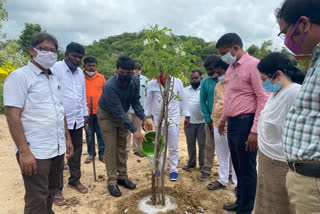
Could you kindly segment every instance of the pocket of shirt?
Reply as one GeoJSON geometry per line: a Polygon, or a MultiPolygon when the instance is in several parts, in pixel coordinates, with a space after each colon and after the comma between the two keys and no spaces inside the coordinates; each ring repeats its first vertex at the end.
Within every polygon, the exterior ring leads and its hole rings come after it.
{"type": "Polygon", "coordinates": [[[47,95],[50,95],[50,93],[48,93],[47,89],[43,88],[45,89],[39,90],[33,90],[29,91],[28,95],[29,99],[32,104],[36,104],[51,103],[51,97],[47,95]]]}

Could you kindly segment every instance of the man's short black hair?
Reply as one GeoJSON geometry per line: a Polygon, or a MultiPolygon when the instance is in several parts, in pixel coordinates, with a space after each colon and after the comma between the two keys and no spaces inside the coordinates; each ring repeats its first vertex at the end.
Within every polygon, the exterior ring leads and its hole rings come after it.
{"type": "Polygon", "coordinates": [[[66,50],[66,54],[69,53],[76,53],[84,55],[85,54],[85,50],[83,46],[81,44],[73,42],[71,42],[71,43],[67,45],[66,50]]]}
{"type": "Polygon", "coordinates": [[[241,39],[239,35],[235,33],[228,33],[226,34],[225,34],[220,38],[216,44],[216,48],[218,49],[222,47],[230,48],[235,45],[237,45],[243,48],[243,44],[241,39]]]}
{"type": "Polygon", "coordinates": [[[134,68],[134,62],[130,57],[126,56],[123,56],[119,57],[116,64],[116,68],[118,69],[120,68],[128,70],[133,70],[134,68]]]}
{"type": "Polygon", "coordinates": [[[201,71],[197,69],[195,69],[191,70],[192,75],[193,74],[196,73],[198,73],[200,77],[202,76],[202,72],[201,71]]]}
{"type": "Polygon", "coordinates": [[[97,65],[97,61],[96,58],[92,57],[86,57],[84,60],[84,65],[88,63],[96,63],[97,65]]]}
{"type": "Polygon", "coordinates": [[[282,19],[289,24],[295,24],[301,16],[305,16],[309,18],[311,22],[320,25],[320,1],[318,0],[285,0],[281,8],[276,9],[275,14],[277,19],[282,19]]]}
{"type": "Polygon", "coordinates": [[[56,48],[57,51],[58,49],[58,42],[56,38],[50,34],[49,34],[45,32],[41,32],[36,34],[31,38],[31,46],[35,47],[36,46],[43,42],[43,41],[47,41],[53,44],[56,48]]]}
{"type": "Polygon", "coordinates": [[[209,68],[211,65],[216,66],[214,65],[218,62],[217,61],[221,60],[219,59],[221,58],[215,55],[208,55],[210,56],[206,56],[208,57],[204,60],[203,65],[205,68],[209,68]]]}

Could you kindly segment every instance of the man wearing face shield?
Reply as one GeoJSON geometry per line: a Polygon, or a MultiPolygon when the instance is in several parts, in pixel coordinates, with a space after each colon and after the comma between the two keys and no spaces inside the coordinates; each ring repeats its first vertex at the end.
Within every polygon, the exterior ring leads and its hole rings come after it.
{"type": "Polygon", "coordinates": [[[225,84],[226,88],[223,111],[218,129],[220,135],[225,135],[225,131],[226,121],[228,121],[227,131],[229,148],[234,169],[238,180],[237,187],[237,198],[236,202],[230,205],[224,205],[223,208],[229,211],[235,211],[238,213],[251,213],[253,209],[256,191],[257,179],[256,163],[257,149],[257,126],[260,113],[264,106],[269,96],[269,94],[263,89],[257,65],[259,61],[243,50],[243,46],[241,38],[236,33],[227,33],[220,38],[216,45],[223,61],[230,65],[225,76],[225,84]]]}
{"type": "Polygon", "coordinates": [[[97,115],[99,124],[105,145],[105,157],[108,180],[108,190],[110,194],[115,197],[121,197],[121,192],[118,186],[119,185],[123,186],[128,189],[135,189],[136,185],[128,179],[127,166],[128,153],[127,152],[127,140],[128,132],[130,131],[140,144],[145,139],[143,134],[137,129],[127,115],[130,105],[131,105],[135,113],[142,121],[142,128],[147,131],[152,130],[152,122],[148,121],[144,113],[144,110],[140,103],[140,82],[137,76],[133,75],[134,63],[132,59],[127,56],[123,56],[118,59],[116,64],[117,70],[115,75],[105,82],[102,94],[99,100],[99,105],[97,111],[97,115]]]}
{"type": "MultiPolygon", "coordinates": [[[[84,54],[84,47],[78,43],[72,42],[66,46],[65,59],[57,63],[51,68],[53,73],[56,75],[62,85],[64,102],[64,107],[66,115],[68,127],[74,149],[74,155],[68,162],[70,172],[70,176],[68,180],[68,186],[73,189],[81,193],[87,193],[88,189],[80,182],[81,174],[81,162],[83,135],[83,128],[88,118],[88,111],[86,99],[85,78],[83,72],[79,67],[81,64],[84,54]]],[[[64,203],[64,199],[60,193],[55,196],[55,204],[60,205],[64,203]]]]}
{"type": "Polygon", "coordinates": [[[285,37],[284,44],[295,54],[312,54],[312,62],[295,102],[287,114],[285,123],[283,129],[282,142],[282,146],[290,169],[286,177],[286,185],[290,201],[294,208],[297,214],[308,213],[319,213],[320,209],[320,200],[319,196],[320,188],[320,149],[319,145],[320,139],[320,12],[320,1],[308,0],[285,0],[281,8],[276,10],[276,16],[278,20],[280,31],[279,36],[283,35],[285,37]]]}
{"type": "Polygon", "coordinates": [[[31,46],[29,52],[33,59],[27,65],[10,73],[4,84],[4,103],[7,120],[10,132],[15,144],[15,149],[18,162],[20,167],[25,188],[25,203],[24,214],[31,214],[54,213],[52,209],[53,199],[54,193],[59,190],[64,164],[64,154],[66,153],[67,160],[73,156],[73,148],[67,126],[63,105],[62,88],[57,78],[49,68],[57,61],[58,45],[57,40],[52,36],[44,32],[34,35],[31,41],[31,46]]]}

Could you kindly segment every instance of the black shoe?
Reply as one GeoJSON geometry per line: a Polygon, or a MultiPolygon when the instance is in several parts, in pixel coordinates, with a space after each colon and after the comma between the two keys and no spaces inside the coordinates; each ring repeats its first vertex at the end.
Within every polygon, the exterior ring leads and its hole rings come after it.
{"type": "Polygon", "coordinates": [[[131,189],[135,189],[136,187],[136,185],[128,179],[118,179],[117,181],[118,185],[124,186],[126,188],[131,189]]]}
{"type": "Polygon", "coordinates": [[[239,205],[239,204],[235,202],[235,203],[228,205],[224,204],[226,205],[223,205],[223,209],[227,211],[236,211],[238,209],[239,205]]]}
{"type": "Polygon", "coordinates": [[[115,197],[120,197],[121,195],[121,193],[118,187],[118,185],[109,185],[108,188],[108,190],[110,194],[111,195],[115,197]]]}
{"type": "Polygon", "coordinates": [[[188,171],[190,170],[188,169],[194,168],[196,167],[188,164],[184,166],[183,165],[182,169],[188,171]]]}

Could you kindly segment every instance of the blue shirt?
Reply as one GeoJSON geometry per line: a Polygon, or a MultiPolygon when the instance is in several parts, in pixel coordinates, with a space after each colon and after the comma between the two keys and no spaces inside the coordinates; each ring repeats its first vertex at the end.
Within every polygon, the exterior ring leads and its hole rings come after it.
{"type": "MultiPolygon", "coordinates": [[[[143,108],[145,104],[146,94],[147,84],[148,78],[142,75],[139,76],[140,84],[140,103],[143,108]]],[[[130,105],[129,111],[130,113],[134,113],[134,111],[132,107],[130,105]]]]}

